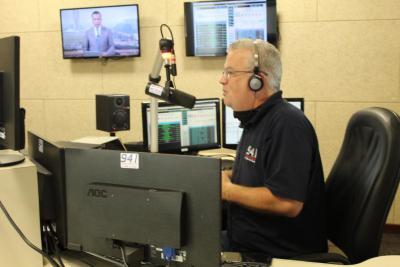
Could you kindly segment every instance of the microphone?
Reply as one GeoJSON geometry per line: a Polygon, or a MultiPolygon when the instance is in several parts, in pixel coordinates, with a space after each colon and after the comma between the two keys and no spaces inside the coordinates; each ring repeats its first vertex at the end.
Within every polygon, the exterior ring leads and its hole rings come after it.
{"type": "Polygon", "coordinates": [[[151,73],[149,75],[149,81],[146,87],[145,92],[146,94],[169,103],[191,109],[195,105],[196,98],[193,96],[177,89],[173,87],[175,87],[173,83],[170,79],[170,75],[177,76],[176,65],[176,60],[174,50],[174,41],[166,38],[162,38],[159,42],[159,50],[157,51],[155,61],[154,61],[151,73]],[[167,79],[164,87],[158,84],[161,79],[160,73],[163,63],[166,69],[167,79]]]}
{"type": "Polygon", "coordinates": [[[147,95],[150,95],[158,99],[163,100],[169,103],[176,105],[182,106],[189,109],[193,108],[194,104],[195,104],[196,98],[193,96],[184,92],[174,88],[164,87],[149,81],[146,87],[145,92],[147,95]]]}

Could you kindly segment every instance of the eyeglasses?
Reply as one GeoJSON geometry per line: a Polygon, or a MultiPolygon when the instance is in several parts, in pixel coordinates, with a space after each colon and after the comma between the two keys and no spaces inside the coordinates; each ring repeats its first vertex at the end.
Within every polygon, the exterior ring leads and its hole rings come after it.
{"type": "Polygon", "coordinates": [[[253,71],[237,70],[225,70],[222,73],[222,77],[223,75],[224,79],[228,80],[232,77],[238,74],[243,73],[253,73],[253,71]]]}

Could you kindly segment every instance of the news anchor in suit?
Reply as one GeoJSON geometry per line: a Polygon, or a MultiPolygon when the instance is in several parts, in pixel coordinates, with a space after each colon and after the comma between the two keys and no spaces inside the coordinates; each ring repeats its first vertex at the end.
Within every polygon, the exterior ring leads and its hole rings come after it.
{"type": "Polygon", "coordinates": [[[114,48],[115,50],[113,39],[113,35],[112,30],[108,28],[101,25],[102,21],[102,14],[98,11],[94,11],[91,16],[92,18],[93,27],[87,30],[85,34],[84,47],[84,53],[89,54],[94,53],[94,54],[98,53],[98,56],[112,56],[114,53],[114,48]]]}

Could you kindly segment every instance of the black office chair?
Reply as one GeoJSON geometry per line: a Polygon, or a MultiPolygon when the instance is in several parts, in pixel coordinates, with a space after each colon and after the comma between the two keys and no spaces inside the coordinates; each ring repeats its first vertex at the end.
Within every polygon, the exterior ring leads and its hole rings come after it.
{"type": "Polygon", "coordinates": [[[400,175],[400,120],[398,114],[383,108],[367,108],[355,113],[349,121],[341,149],[334,165],[326,181],[327,203],[328,238],[346,254],[347,258],[333,253],[306,255],[296,258],[302,260],[325,262],[340,262],[344,264],[355,264],[378,255],[383,229],[385,223],[399,183],[400,175]]]}

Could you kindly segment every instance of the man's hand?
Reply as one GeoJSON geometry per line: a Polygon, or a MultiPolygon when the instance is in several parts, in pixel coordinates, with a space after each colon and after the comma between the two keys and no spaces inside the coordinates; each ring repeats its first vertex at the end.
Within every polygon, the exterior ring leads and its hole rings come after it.
{"type": "Polygon", "coordinates": [[[225,170],[221,172],[221,181],[222,199],[227,201],[231,200],[229,198],[229,193],[233,184],[232,185],[231,179],[232,175],[232,171],[229,171],[225,170]]]}

